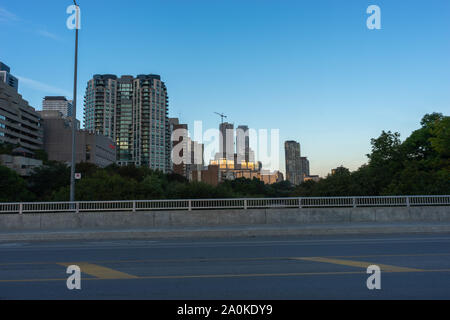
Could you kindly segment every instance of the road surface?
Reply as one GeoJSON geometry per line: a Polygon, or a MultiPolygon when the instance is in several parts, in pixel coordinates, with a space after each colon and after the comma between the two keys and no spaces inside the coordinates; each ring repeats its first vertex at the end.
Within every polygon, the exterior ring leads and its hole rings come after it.
{"type": "Polygon", "coordinates": [[[450,234],[389,235],[312,237],[175,240],[145,241],[139,240],[95,241],[31,242],[0,243],[0,299],[238,299],[450,299],[450,234]],[[78,265],[81,269],[81,290],[67,290],[67,265],[78,265]],[[368,290],[366,283],[370,275],[366,273],[368,265],[378,265],[381,269],[381,290],[368,290]]]}

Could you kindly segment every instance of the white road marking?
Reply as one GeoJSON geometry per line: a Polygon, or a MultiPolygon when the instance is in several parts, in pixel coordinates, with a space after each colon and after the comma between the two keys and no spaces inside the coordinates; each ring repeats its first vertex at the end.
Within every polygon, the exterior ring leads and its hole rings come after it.
{"type": "Polygon", "coordinates": [[[26,243],[30,246],[0,247],[0,251],[18,250],[23,251],[31,251],[43,249],[58,250],[62,249],[67,250],[76,250],[81,249],[86,250],[109,249],[113,250],[121,247],[132,248],[188,248],[192,247],[197,248],[234,247],[253,247],[270,245],[287,246],[295,245],[298,246],[321,245],[325,243],[328,245],[342,245],[346,244],[359,245],[376,244],[380,243],[393,242],[397,244],[406,243],[418,243],[422,244],[427,243],[446,242],[450,242],[450,237],[434,237],[430,238],[394,238],[340,239],[294,240],[279,240],[257,241],[250,239],[247,241],[214,241],[210,242],[206,241],[192,242],[172,242],[164,243],[162,240],[158,241],[146,241],[143,243],[139,240],[134,241],[126,240],[122,241],[118,240],[113,242],[109,241],[101,242],[101,241],[77,243],[73,244],[69,242],[64,244],[52,245],[42,245],[31,243],[26,243]]]}

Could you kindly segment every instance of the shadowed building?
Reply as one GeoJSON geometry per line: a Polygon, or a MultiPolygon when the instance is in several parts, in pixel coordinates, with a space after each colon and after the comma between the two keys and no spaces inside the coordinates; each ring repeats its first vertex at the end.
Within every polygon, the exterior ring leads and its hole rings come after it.
{"type": "Polygon", "coordinates": [[[40,121],[40,117],[36,110],[28,104],[16,90],[16,89],[5,83],[0,81],[0,143],[8,143],[21,146],[27,149],[32,150],[42,149],[43,145],[43,134],[40,121]]]}
{"type": "Polygon", "coordinates": [[[172,171],[177,174],[182,175],[186,177],[186,167],[188,155],[187,153],[188,147],[188,128],[187,124],[180,124],[178,118],[169,118],[169,123],[171,135],[172,147],[171,157],[172,161],[172,171]]]}
{"type": "Polygon", "coordinates": [[[7,167],[12,170],[13,170],[21,176],[30,176],[35,168],[42,166],[43,162],[42,160],[35,159],[35,154],[31,151],[22,147],[17,148],[13,149],[11,154],[0,154],[0,164],[7,167]]]}
{"type": "MultiPolygon", "coordinates": [[[[64,162],[70,164],[72,153],[72,123],[71,118],[64,118],[60,112],[52,110],[53,111],[40,111],[44,130],[44,150],[47,152],[49,160],[64,162]]],[[[100,167],[105,167],[116,162],[116,147],[114,141],[110,138],[106,136],[83,130],[76,130],[76,163],[85,162],[93,163],[100,167]]]]}
{"type": "Polygon", "coordinates": [[[171,169],[170,155],[172,146],[170,139],[170,132],[168,114],[168,98],[166,86],[159,75],[148,74],[150,75],[126,76],[118,77],[114,75],[96,75],[88,82],[85,95],[84,120],[86,130],[108,136],[116,142],[117,148],[117,164],[122,165],[133,164],[139,166],[145,166],[168,173],[171,169]]]}
{"type": "Polygon", "coordinates": [[[10,69],[7,65],[3,64],[5,63],[0,62],[0,82],[6,83],[9,86],[15,89],[16,92],[18,92],[18,79],[12,75],[11,76],[10,69]]]}
{"type": "Polygon", "coordinates": [[[286,176],[286,180],[290,181],[292,184],[297,185],[302,182],[301,167],[300,144],[295,141],[285,141],[285,154],[286,176]]]}
{"type": "Polygon", "coordinates": [[[45,111],[58,111],[62,113],[63,117],[71,117],[73,108],[72,102],[71,100],[67,100],[66,97],[62,96],[46,96],[43,100],[42,106],[42,110],[45,111]]]}
{"type": "Polygon", "coordinates": [[[180,124],[178,118],[170,118],[169,121],[171,134],[172,146],[171,158],[172,162],[172,172],[182,175],[192,181],[192,171],[199,171],[203,169],[204,163],[203,152],[204,154],[204,145],[193,140],[189,137],[188,126],[187,124],[180,124]]]}
{"type": "Polygon", "coordinates": [[[300,158],[301,166],[301,178],[303,183],[305,177],[309,176],[310,174],[309,159],[308,161],[307,157],[302,157],[300,158]]]}

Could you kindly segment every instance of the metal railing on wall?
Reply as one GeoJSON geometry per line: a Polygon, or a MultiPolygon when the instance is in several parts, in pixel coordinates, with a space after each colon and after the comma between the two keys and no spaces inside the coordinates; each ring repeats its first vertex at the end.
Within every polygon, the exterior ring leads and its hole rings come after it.
{"type": "Polygon", "coordinates": [[[435,195],[424,196],[420,195],[418,196],[384,196],[368,197],[364,196],[358,197],[306,197],[284,198],[245,198],[211,199],[149,200],[97,201],[55,202],[9,203],[0,203],[0,214],[50,213],[77,212],[98,212],[131,211],[129,212],[144,211],[179,210],[190,211],[195,210],[218,209],[239,209],[274,208],[308,208],[351,207],[355,208],[362,207],[401,207],[424,206],[450,206],[450,195],[435,195]]]}

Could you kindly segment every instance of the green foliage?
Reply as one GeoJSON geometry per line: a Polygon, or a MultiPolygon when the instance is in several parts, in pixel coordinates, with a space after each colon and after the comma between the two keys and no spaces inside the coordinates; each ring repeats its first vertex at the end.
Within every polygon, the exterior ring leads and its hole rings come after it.
{"type": "Polygon", "coordinates": [[[156,174],[152,174],[146,176],[142,181],[138,183],[137,188],[137,199],[163,199],[165,195],[165,190],[167,186],[167,181],[161,176],[156,174]]]}
{"type": "Polygon", "coordinates": [[[98,171],[93,176],[81,180],[77,183],[75,197],[79,200],[126,200],[133,199],[137,184],[135,180],[126,178],[116,174],[109,174],[104,171],[98,171]]]}
{"type": "Polygon", "coordinates": [[[8,143],[0,143],[0,154],[6,154],[11,155],[13,150],[14,149],[19,145],[15,145],[8,143]]]}
{"type": "Polygon", "coordinates": [[[223,188],[214,187],[205,183],[199,182],[193,182],[189,184],[187,183],[176,183],[173,187],[169,189],[169,194],[168,198],[177,199],[197,199],[220,198],[229,197],[219,191],[223,188]]]}
{"type": "Polygon", "coordinates": [[[46,201],[51,200],[53,192],[61,188],[70,184],[70,168],[63,163],[56,162],[51,160],[48,164],[34,169],[31,175],[28,179],[29,186],[29,190],[41,201],[46,201]]]}
{"type": "MultiPolygon", "coordinates": [[[[446,117],[439,113],[432,113],[424,116],[421,121],[421,128],[413,132],[402,144],[400,150],[402,154],[402,160],[398,165],[400,166],[392,176],[391,180],[381,188],[381,194],[448,194],[450,191],[450,181],[449,177],[450,173],[449,159],[450,153],[450,117],[446,117]]],[[[391,166],[395,165],[391,162],[391,166]]]]}
{"type": "Polygon", "coordinates": [[[340,166],[333,174],[328,175],[326,179],[323,179],[318,182],[308,181],[303,183],[296,188],[295,194],[299,196],[319,196],[323,197],[332,196],[342,196],[357,195],[362,191],[358,189],[358,181],[352,173],[346,167],[340,166]]]}
{"type": "Polygon", "coordinates": [[[251,179],[239,178],[234,180],[228,180],[223,182],[223,186],[234,191],[236,193],[245,197],[263,197],[267,195],[268,191],[264,183],[260,180],[255,178],[251,179]]]}
{"type": "Polygon", "coordinates": [[[442,159],[447,159],[447,164],[450,157],[450,117],[445,117],[438,122],[430,129],[431,136],[432,135],[429,139],[431,146],[438,154],[442,159]]]}
{"type": "Polygon", "coordinates": [[[292,184],[288,181],[283,181],[269,185],[264,186],[267,190],[266,194],[270,197],[287,197],[291,196],[294,190],[294,188],[292,184]]]}
{"type": "MultiPolygon", "coordinates": [[[[75,171],[82,174],[82,179],[76,182],[76,199],[81,201],[104,200],[226,198],[241,197],[337,196],[364,196],[418,194],[450,194],[450,117],[437,113],[424,115],[421,126],[402,142],[398,133],[382,131],[379,137],[371,140],[371,152],[368,156],[368,163],[353,172],[344,167],[339,167],[334,172],[318,182],[310,181],[294,186],[287,181],[266,185],[261,180],[241,178],[222,182],[217,187],[199,182],[190,182],[184,177],[173,173],[167,174],[144,167],[110,165],[106,168],[100,168],[90,163],[78,163],[75,171]]],[[[45,161],[45,165],[34,170],[31,176],[24,180],[13,171],[0,166],[0,201],[69,201],[70,168],[64,164],[52,161],[46,161],[45,153],[37,152],[37,156],[45,161]]],[[[11,153],[15,146],[0,143],[0,153],[11,153]]]]}
{"type": "Polygon", "coordinates": [[[25,180],[24,180],[14,171],[6,167],[0,165],[0,202],[25,202],[34,200],[33,194],[28,191],[25,180]]]}
{"type": "Polygon", "coordinates": [[[39,160],[43,161],[43,162],[44,165],[48,164],[48,155],[44,150],[40,149],[36,150],[34,152],[34,157],[39,160]]]}
{"type": "Polygon", "coordinates": [[[121,166],[119,166],[114,164],[107,167],[106,170],[107,171],[111,173],[120,175],[121,177],[128,178],[141,182],[147,175],[152,174],[155,172],[151,169],[147,167],[136,167],[135,165],[121,166]]]}
{"type": "Polygon", "coordinates": [[[379,195],[430,194],[450,194],[450,118],[439,113],[432,113],[424,116],[421,121],[421,128],[413,132],[404,142],[400,142],[400,134],[382,131],[381,135],[375,139],[371,139],[372,151],[368,156],[369,160],[368,164],[351,173],[345,168],[338,168],[336,174],[331,175],[317,183],[308,182],[302,184],[296,188],[294,195],[301,196],[335,196],[366,195],[375,196],[379,195]]]}
{"type": "Polygon", "coordinates": [[[99,170],[99,167],[92,163],[86,162],[77,163],[75,168],[76,173],[81,173],[82,178],[91,177],[99,170]]]}

